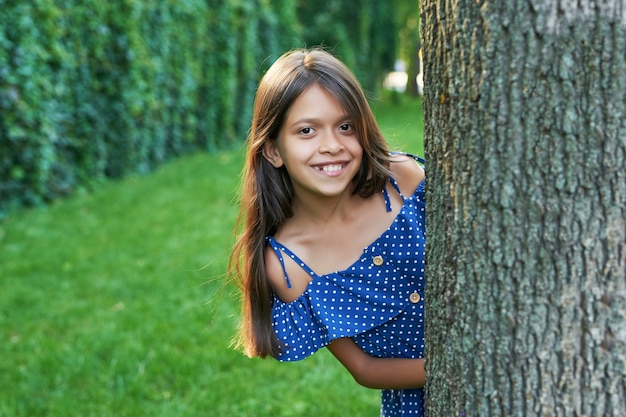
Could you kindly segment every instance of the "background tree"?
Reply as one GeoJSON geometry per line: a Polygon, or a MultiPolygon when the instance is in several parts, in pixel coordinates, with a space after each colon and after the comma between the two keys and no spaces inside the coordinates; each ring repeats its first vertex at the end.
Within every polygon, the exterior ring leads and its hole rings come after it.
{"type": "Polygon", "coordinates": [[[428,413],[432,416],[621,416],[626,414],[626,119],[626,6],[623,1],[551,1],[421,0],[425,77],[425,135],[428,166],[428,209],[427,368],[428,413]]]}
{"type": "Polygon", "coordinates": [[[419,22],[419,0],[396,0],[395,6],[399,37],[398,58],[403,60],[407,65],[407,70],[408,80],[406,93],[414,97],[418,96],[419,92],[416,78],[421,69],[421,65],[418,54],[420,49],[419,22]]]}
{"type": "Polygon", "coordinates": [[[309,1],[298,1],[296,9],[301,28],[303,46],[314,46],[323,44],[330,49],[352,69],[366,90],[372,93],[378,92],[385,72],[392,70],[396,55],[398,36],[398,28],[395,10],[397,1],[367,0],[348,1],[344,0],[322,0],[313,2],[309,1]]]}

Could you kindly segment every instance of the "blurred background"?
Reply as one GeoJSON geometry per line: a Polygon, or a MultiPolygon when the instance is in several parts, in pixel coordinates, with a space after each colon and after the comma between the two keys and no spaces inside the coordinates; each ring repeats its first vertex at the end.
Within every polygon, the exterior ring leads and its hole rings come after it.
{"type": "Polygon", "coordinates": [[[345,370],[324,350],[304,361],[291,364],[247,358],[230,346],[238,321],[238,296],[225,279],[226,264],[232,244],[243,150],[257,82],[272,62],[288,49],[321,45],[332,51],[353,70],[368,93],[373,110],[392,147],[423,155],[418,0],[300,1],[276,0],[121,0],[116,2],[43,0],[23,2],[0,0],[0,416],[377,416],[380,392],[359,387],[345,370]]]}

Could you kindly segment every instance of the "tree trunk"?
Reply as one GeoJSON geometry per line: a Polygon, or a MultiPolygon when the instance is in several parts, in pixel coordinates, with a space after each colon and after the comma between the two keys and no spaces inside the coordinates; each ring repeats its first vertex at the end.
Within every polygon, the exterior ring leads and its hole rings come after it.
{"type": "Polygon", "coordinates": [[[418,85],[417,78],[421,70],[420,49],[420,43],[416,41],[408,64],[407,73],[407,88],[406,93],[413,97],[418,97],[422,94],[418,85]]]}
{"type": "Polygon", "coordinates": [[[626,416],[626,0],[420,0],[425,73],[424,103],[428,214],[426,363],[427,373],[427,408],[429,416],[626,416]]]}

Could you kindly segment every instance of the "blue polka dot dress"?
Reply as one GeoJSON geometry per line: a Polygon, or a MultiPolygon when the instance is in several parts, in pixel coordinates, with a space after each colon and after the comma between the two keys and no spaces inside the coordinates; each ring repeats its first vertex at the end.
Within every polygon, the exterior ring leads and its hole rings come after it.
{"type": "MultiPolygon", "coordinates": [[[[284,266],[283,254],[291,258],[313,277],[303,295],[288,304],[275,297],[273,307],[273,326],[278,338],[286,345],[278,360],[283,361],[294,361],[304,359],[336,338],[350,337],[368,354],[378,357],[422,358],[424,353],[424,285],[425,216],[424,182],[422,180],[412,196],[403,197],[403,206],[390,227],[377,239],[365,248],[359,260],[346,269],[325,275],[318,275],[287,248],[269,236],[267,240],[284,266]]],[[[381,417],[424,416],[423,389],[382,390],[381,417]]],[[[384,189],[387,211],[391,210],[389,195],[384,189]]],[[[400,192],[396,180],[390,179],[395,189],[400,192]]],[[[289,278],[285,272],[285,277],[289,286],[289,278]]]]}

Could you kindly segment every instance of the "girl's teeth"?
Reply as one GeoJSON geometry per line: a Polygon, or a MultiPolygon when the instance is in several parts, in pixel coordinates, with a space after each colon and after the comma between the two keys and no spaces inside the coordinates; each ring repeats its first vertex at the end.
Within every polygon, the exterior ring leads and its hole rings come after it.
{"type": "Polygon", "coordinates": [[[323,168],[320,169],[325,172],[333,172],[338,171],[342,169],[342,166],[340,165],[329,165],[321,167],[323,168]]]}

